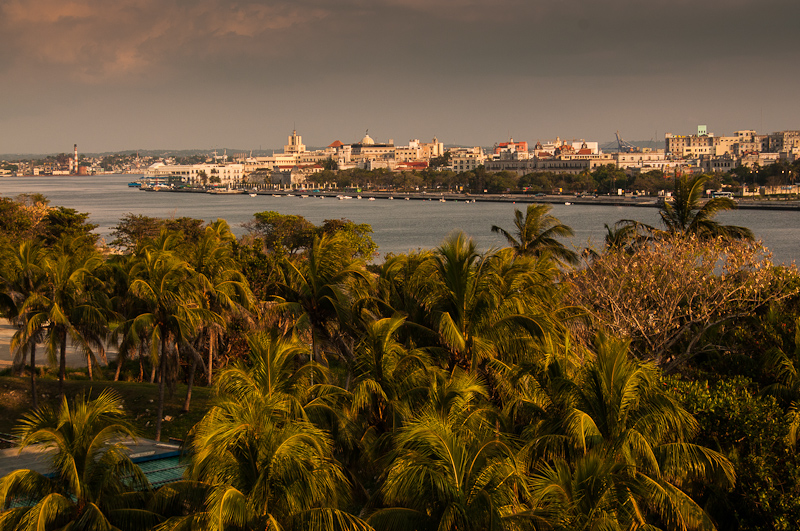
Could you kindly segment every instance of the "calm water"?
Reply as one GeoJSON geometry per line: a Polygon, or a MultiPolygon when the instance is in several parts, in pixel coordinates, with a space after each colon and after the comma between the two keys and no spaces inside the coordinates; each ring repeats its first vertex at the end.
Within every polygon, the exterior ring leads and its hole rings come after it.
{"type": "MultiPolygon", "coordinates": [[[[326,219],[346,218],[358,223],[369,223],[374,231],[374,238],[382,255],[389,252],[397,253],[436,247],[452,230],[461,230],[473,237],[482,250],[502,246],[505,240],[490,232],[492,224],[512,230],[514,208],[525,209],[524,204],[418,201],[356,200],[340,201],[333,198],[313,198],[234,195],[151,193],[127,187],[127,183],[137,177],[130,175],[106,175],[90,177],[63,176],[0,178],[0,195],[11,198],[21,193],[43,193],[54,204],[89,213],[91,222],[98,225],[97,232],[104,236],[108,235],[124,214],[131,213],[157,217],[191,217],[209,221],[219,218],[226,219],[238,236],[245,232],[241,224],[250,220],[255,212],[271,210],[284,214],[300,214],[317,225],[326,219]]],[[[651,224],[657,224],[657,209],[651,208],[555,204],[551,213],[574,229],[575,235],[569,243],[577,249],[601,244],[605,233],[604,224],[611,225],[621,219],[632,219],[651,224]]],[[[788,263],[800,257],[800,212],[750,211],[724,212],[717,218],[724,223],[747,226],[773,251],[775,262],[788,263]]]]}

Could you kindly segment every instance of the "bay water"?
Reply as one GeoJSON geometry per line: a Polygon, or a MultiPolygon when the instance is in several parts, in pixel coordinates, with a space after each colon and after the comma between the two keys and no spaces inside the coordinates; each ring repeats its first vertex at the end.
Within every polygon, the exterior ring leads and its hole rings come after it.
{"type": "MultiPolygon", "coordinates": [[[[242,224],[251,220],[254,213],[271,210],[284,214],[300,215],[318,225],[324,220],[345,218],[357,223],[369,223],[382,258],[387,253],[403,253],[411,250],[435,248],[451,231],[460,230],[471,236],[482,251],[505,245],[505,239],[489,230],[494,224],[513,232],[514,209],[526,210],[527,204],[483,202],[469,203],[462,201],[377,200],[357,199],[342,201],[332,198],[273,197],[269,195],[183,193],[147,192],[126,186],[139,175],[114,175],[92,176],[60,176],[0,177],[0,196],[11,198],[24,193],[41,193],[50,200],[51,205],[69,207],[89,214],[90,222],[98,225],[97,232],[108,241],[112,229],[126,213],[157,217],[189,217],[210,221],[220,218],[227,220],[236,236],[242,236],[246,231],[242,224]]],[[[563,243],[579,251],[587,247],[601,248],[606,231],[604,224],[611,226],[621,219],[631,219],[658,226],[658,209],[638,207],[571,204],[554,204],[551,213],[574,230],[575,236],[563,243]]],[[[770,250],[776,263],[788,264],[800,258],[800,211],[738,210],[720,213],[717,218],[722,223],[749,227],[770,250]]]]}

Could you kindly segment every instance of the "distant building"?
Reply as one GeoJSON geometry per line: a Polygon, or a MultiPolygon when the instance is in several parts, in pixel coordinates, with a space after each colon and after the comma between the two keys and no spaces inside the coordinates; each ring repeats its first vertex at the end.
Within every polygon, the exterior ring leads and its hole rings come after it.
{"type": "Polygon", "coordinates": [[[288,144],[284,146],[284,154],[291,155],[298,155],[306,151],[306,146],[302,142],[302,137],[297,134],[296,130],[293,130],[293,134],[288,137],[288,144]]]}
{"type": "Polygon", "coordinates": [[[159,162],[148,167],[144,174],[145,179],[154,178],[163,179],[174,178],[188,184],[210,184],[218,179],[221,186],[238,186],[243,182],[244,166],[240,164],[204,164],[182,165],[168,165],[159,162]]]}
{"type": "Polygon", "coordinates": [[[304,186],[307,183],[306,174],[297,166],[286,169],[275,169],[271,174],[271,183],[286,188],[292,188],[304,186]]]}
{"type": "Polygon", "coordinates": [[[472,171],[485,163],[486,157],[481,147],[474,147],[472,148],[453,148],[449,150],[450,156],[450,169],[456,172],[461,172],[472,171]]]}
{"type": "Polygon", "coordinates": [[[495,144],[493,153],[496,155],[499,155],[503,152],[521,152],[528,153],[528,146],[527,142],[514,142],[512,137],[508,142],[504,142],[495,144]]]}
{"type": "Polygon", "coordinates": [[[385,143],[376,143],[367,132],[360,142],[351,144],[351,159],[356,162],[367,161],[387,161],[395,159],[395,147],[392,139],[385,143]]]}

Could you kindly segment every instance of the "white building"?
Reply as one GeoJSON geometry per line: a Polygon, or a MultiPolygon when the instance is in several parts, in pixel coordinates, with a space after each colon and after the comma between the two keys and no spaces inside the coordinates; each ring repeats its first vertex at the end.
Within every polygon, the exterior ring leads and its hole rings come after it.
{"type": "Polygon", "coordinates": [[[450,156],[450,169],[456,172],[460,172],[471,171],[484,164],[486,157],[481,147],[474,147],[472,148],[454,148],[449,150],[450,156]]]}
{"type": "Polygon", "coordinates": [[[162,163],[156,163],[147,168],[144,174],[144,179],[160,179],[177,178],[188,184],[211,184],[216,182],[223,186],[238,186],[243,182],[244,164],[205,164],[183,165],[166,165],[162,163]]]}

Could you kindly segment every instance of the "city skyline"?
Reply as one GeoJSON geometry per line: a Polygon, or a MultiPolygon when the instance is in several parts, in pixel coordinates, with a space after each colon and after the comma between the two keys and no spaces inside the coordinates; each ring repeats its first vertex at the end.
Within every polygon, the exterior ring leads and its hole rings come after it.
{"type": "Polygon", "coordinates": [[[561,4],[506,0],[491,2],[446,0],[430,5],[420,0],[275,2],[204,0],[193,2],[142,0],[100,1],[0,0],[0,30],[5,38],[0,57],[4,97],[0,106],[0,153],[67,153],[74,142],[89,153],[142,149],[278,149],[291,129],[301,130],[308,145],[323,146],[337,140],[354,143],[367,129],[377,141],[437,138],[446,144],[487,145],[512,138],[534,142],[557,137],[609,141],[617,129],[626,139],[663,141],[665,133],[693,134],[698,124],[707,124],[710,132],[727,135],[738,129],[755,129],[762,133],[794,128],[800,119],[800,103],[794,90],[800,80],[794,24],[800,14],[800,4],[786,0],[684,1],[653,5],[626,0],[561,4]]]}

